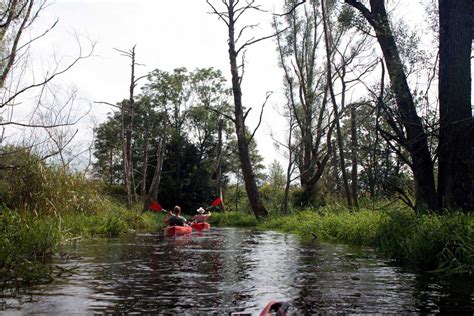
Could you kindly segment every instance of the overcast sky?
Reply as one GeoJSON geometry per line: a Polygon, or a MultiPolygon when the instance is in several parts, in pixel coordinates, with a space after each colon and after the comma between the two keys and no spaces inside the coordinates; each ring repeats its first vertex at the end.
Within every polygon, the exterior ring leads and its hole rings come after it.
{"type": "MultiPolygon", "coordinates": [[[[79,34],[83,39],[83,48],[87,49],[87,39],[96,43],[94,56],[82,62],[60,79],[63,86],[73,85],[77,87],[80,98],[85,102],[100,101],[115,103],[127,97],[129,81],[129,60],[119,54],[114,48],[127,50],[136,45],[137,61],[145,65],[136,69],[139,76],[157,68],[169,71],[179,67],[185,67],[189,70],[205,67],[212,67],[222,70],[225,77],[229,79],[229,72],[225,25],[214,15],[208,14],[210,9],[204,0],[55,0],[42,14],[39,23],[35,24],[33,32],[39,33],[59,18],[59,23],[51,33],[36,43],[31,51],[36,68],[42,66],[46,69],[53,52],[57,56],[76,56],[77,49],[73,34],[79,34]]],[[[277,65],[278,59],[273,40],[268,40],[250,47],[247,53],[247,62],[243,84],[244,102],[245,106],[254,108],[249,116],[249,127],[253,129],[267,91],[275,91],[266,109],[264,122],[257,135],[258,148],[267,165],[274,159],[284,161],[280,155],[276,153],[270,135],[271,131],[282,136],[287,132],[284,121],[278,114],[278,107],[282,106],[281,93],[282,72],[277,65]]],[[[106,118],[106,114],[111,111],[110,107],[95,104],[92,111],[100,123],[106,118]]],[[[271,30],[269,26],[269,16],[259,15],[258,19],[261,24],[260,35],[268,35],[271,30]]],[[[279,11],[284,0],[262,0],[267,9],[279,11]]],[[[404,8],[413,7],[416,0],[400,0],[404,8]]],[[[406,10],[411,15],[423,16],[418,6],[415,10],[406,10]]],[[[87,133],[86,128],[83,129],[83,138],[87,133]]],[[[220,0],[213,2],[220,5],[220,0]]]]}

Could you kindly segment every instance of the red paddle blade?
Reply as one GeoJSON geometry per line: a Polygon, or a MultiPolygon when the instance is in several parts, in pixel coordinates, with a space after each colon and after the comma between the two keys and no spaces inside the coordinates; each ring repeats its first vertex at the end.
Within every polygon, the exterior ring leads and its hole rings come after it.
{"type": "Polygon", "coordinates": [[[218,198],[214,200],[211,204],[212,206],[216,206],[222,203],[222,199],[220,198],[218,198]]]}
{"type": "Polygon", "coordinates": [[[159,212],[163,210],[163,209],[159,203],[155,201],[152,201],[149,207],[149,209],[154,211],[159,212]]]}

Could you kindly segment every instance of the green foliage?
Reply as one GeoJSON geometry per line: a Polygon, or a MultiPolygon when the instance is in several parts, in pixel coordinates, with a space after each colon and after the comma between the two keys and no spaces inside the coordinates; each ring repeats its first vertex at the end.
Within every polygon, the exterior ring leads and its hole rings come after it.
{"type": "Polygon", "coordinates": [[[255,227],[258,222],[254,215],[249,213],[235,212],[230,212],[220,213],[214,212],[211,217],[209,221],[212,225],[220,226],[243,227],[255,227]]]}
{"type": "Polygon", "coordinates": [[[270,214],[280,214],[282,210],[283,205],[284,193],[281,189],[277,188],[270,184],[265,183],[260,189],[260,194],[263,202],[265,206],[270,214]]]}

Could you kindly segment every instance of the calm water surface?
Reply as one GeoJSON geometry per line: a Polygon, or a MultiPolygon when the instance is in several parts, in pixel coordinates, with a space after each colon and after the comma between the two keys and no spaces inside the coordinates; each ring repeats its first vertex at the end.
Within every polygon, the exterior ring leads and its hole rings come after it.
{"type": "Polygon", "coordinates": [[[257,232],[243,229],[225,228],[214,228],[207,232],[182,237],[168,238],[159,233],[153,234],[135,234],[115,239],[101,239],[77,242],[63,250],[71,256],[56,260],[55,265],[75,272],[65,273],[53,283],[12,292],[5,291],[0,297],[0,314],[14,315],[33,314],[151,314],[229,314],[235,312],[245,312],[256,314],[272,299],[291,302],[291,314],[296,315],[322,313],[354,313],[358,314],[377,313],[389,314],[398,313],[437,313],[442,312],[474,314],[474,284],[466,280],[456,280],[444,281],[432,275],[421,275],[405,272],[388,261],[378,258],[371,250],[357,250],[341,245],[328,244],[316,241],[310,244],[300,242],[297,237],[273,232],[257,232]]]}

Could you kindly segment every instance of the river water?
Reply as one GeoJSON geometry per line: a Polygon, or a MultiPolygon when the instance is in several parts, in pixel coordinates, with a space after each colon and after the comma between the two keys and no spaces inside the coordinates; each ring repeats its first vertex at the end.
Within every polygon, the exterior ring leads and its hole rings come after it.
{"type": "Polygon", "coordinates": [[[150,234],[131,234],[120,238],[80,241],[65,247],[65,255],[54,259],[55,271],[62,271],[61,275],[50,284],[12,291],[4,291],[0,297],[0,314],[12,315],[35,314],[61,315],[78,314],[152,314],[227,315],[240,312],[256,314],[271,300],[282,300],[291,303],[290,314],[295,315],[349,313],[363,314],[372,313],[394,314],[407,313],[438,313],[442,312],[474,314],[474,285],[467,280],[441,279],[434,275],[408,272],[388,261],[377,257],[371,249],[356,249],[343,245],[325,243],[317,241],[303,243],[295,236],[272,232],[263,232],[232,228],[213,228],[209,231],[181,237],[165,237],[162,233],[150,234]]]}

